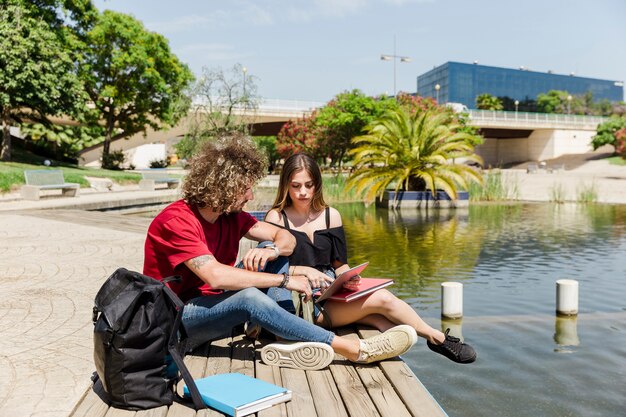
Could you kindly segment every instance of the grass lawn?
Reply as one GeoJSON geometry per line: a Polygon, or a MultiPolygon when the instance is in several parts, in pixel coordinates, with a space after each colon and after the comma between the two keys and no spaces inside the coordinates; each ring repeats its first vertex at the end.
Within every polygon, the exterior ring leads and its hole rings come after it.
{"type": "Polygon", "coordinates": [[[626,166],[626,159],[624,159],[619,156],[613,156],[608,159],[610,164],[617,165],[626,166]]]}
{"type": "Polygon", "coordinates": [[[89,187],[89,183],[84,176],[95,177],[106,177],[119,184],[123,184],[138,183],[141,178],[141,174],[122,171],[116,171],[81,167],[52,160],[52,166],[46,167],[43,163],[44,160],[49,158],[42,157],[26,152],[18,148],[13,148],[12,158],[13,162],[0,162],[0,193],[4,193],[18,190],[25,182],[23,170],[42,169],[61,169],[64,174],[64,178],[66,182],[72,182],[81,184],[81,187],[89,187]]]}

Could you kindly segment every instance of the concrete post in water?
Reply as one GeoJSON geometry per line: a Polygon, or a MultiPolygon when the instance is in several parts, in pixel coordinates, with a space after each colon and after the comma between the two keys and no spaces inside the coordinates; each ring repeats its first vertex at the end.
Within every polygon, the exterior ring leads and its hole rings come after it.
{"type": "Polygon", "coordinates": [[[556,311],[558,315],[569,316],[578,315],[578,304],[579,288],[578,281],[569,279],[556,280],[556,311]]]}
{"type": "Polygon", "coordinates": [[[463,284],[456,282],[445,282],[441,284],[442,293],[441,304],[442,310],[441,315],[446,318],[455,319],[461,318],[463,315],[463,284]]]}

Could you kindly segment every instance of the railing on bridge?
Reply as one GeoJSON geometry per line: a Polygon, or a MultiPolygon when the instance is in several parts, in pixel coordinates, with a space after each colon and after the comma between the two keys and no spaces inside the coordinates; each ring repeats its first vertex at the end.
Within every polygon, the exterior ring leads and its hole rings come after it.
{"type": "Polygon", "coordinates": [[[500,126],[505,127],[516,126],[534,128],[540,127],[551,128],[590,128],[595,129],[597,125],[608,120],[606,117],[581,115],[571,115],[519,112],[482,110],[472,110],[468,111],[471,123],[480,126],[500,126]]]}

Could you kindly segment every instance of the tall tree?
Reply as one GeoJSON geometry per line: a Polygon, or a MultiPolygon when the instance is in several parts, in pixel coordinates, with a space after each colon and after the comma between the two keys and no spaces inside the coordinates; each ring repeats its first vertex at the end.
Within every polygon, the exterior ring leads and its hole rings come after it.
{"type": "Polygon", "coordinates": [[[193,78],[189,69],[171,52],[167,41],[162,35],[146,30],[142,23],[130,16],[112,11],[105,11],[98,19],[95,25],[86,35],[85,47],[79,73],[94,107],[91,122],[105,124],[105,137],[103,147],[103,165],[107,164],[111,142],[117,139],[126,138],[140,132],[145,132],[149,126],[156,130],[173,125],[187,112],[190,103],[184,92],[193,78]]]}
{"type": "Polygon", "coordinates": [[[213,68],[204,67],[201,75],[193,84],[190,90],[190,94],[193,100],[193,106],[189,123],[189,134],[175,146],[178,157],[187,159],[193,156],[201,143],[224,133],[233,132],[239,132],[248,133],[250,124],[254,122],[260,99],[257,92],[256,77],[252,75],[240,64],[235,64],[229,71],[219,67],[213,68]]]}
{"type": "Polygon", "coordinates": [[[47,116],[77,113],[84,102],[81,87],[75,73],[75,66],[68,49],[67,37],[61,36],[61,32],[69,36],[63,29],[55,30],[30,7],[25,7],[18,1],[12,0],[0,7],[0,112],[3,128],[3,138],[0,159],[6,161],[11,159],[11,145],[10,126],[27,120],[47,122],[47,116]]]}
{"type": "Polygon", "coordinates": [[[331,159],[331,165],[341,164],[347,151],[352,147],[351,140],[362,133],[363,128],[387,109],[396,100],[384,98],[378,99],[367,96],[358,89],[346,91],[339,94],[324,106],[317,114],[316,123],[322,129],[323,141],[321,145],[331,159]]]}

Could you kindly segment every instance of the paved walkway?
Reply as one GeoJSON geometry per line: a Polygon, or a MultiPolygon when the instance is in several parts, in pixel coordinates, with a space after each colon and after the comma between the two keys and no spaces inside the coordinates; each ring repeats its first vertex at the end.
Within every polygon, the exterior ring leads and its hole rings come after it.
{"type": "MultiPolygon", "coordinates": [[[[77,198],[45,198],[37,202],[27,202],[14,195],[0,196],[0,417],[66,417],[88,387],[93,370],[91,313],[94,296],[104,280],[119,266],[141,271],[143,242],[149,219],[123,217],[117,214],[70,210],[92,208],[99,205],[127,205],[138,201],[172,200],[176,198],[176,191],[166,190],[147,192],[129,187],[115,192],[97,193],[83,190],[77,198]]],[[[520,197],[528,200],[549,201],[551,188],[560,183],[572,197],[582,183],[595,182],[600,201],[626,204],[626,167],[611,166],[605,161],[591,161],[573,170],[556,173],[527,174],[524,170],[505,170],[503,175],[519,185],[520,197]]]]}

